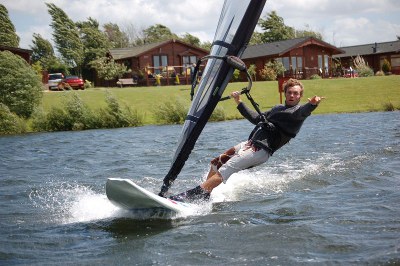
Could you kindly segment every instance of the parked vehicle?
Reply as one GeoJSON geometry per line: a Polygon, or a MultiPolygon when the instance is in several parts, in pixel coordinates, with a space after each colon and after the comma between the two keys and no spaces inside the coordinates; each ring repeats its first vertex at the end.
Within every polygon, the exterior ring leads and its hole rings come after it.
{"type": "Polygon", "coordinates": [[[79,89],[84,90],[84,83],[83,79],[82,79],[77,76],[66,76],[64,80],[63,81],[68,84],[68,85],[74,89],[79,89]]]}
{"type": "Polygon", "coordinates": [[[61,73],[52,73],[48,75],[48,86],[49,90],[57,90],[59,89],[58,86],[60,82],[64,79],[64,75],[61,73]]]}

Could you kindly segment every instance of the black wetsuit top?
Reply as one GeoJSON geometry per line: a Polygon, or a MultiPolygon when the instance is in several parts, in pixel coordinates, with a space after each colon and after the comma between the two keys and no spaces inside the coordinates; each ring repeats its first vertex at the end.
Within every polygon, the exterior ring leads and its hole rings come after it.
{"type": "Polygon", "coordinates": [[[273,153],[287,143],[290,139],[295,137],[299,131],[304,121],[317,106],[309,103],[302,105],[289,106],[285,105],[276,105],[270,110],[259,115],[258,113],[250,109],[242,102],[237,107],[241,114],[252,123],[256,125],[249,137],[255,146],[264,149],[272,155],[273,153]]]}

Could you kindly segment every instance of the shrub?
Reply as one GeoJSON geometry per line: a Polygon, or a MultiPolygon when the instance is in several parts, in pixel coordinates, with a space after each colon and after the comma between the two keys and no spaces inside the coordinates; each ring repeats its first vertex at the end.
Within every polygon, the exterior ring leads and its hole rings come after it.
{"type": "Polygon", "coordinates": [[[11,112],[9,108],[4,104],[0,103],[0,133],[1,135],[10,134],[15,134],[22,133],[26,132],[26,129],[24,121],[19,117],[15,114],[11,112]]]}
{"type": "Polygon", "coordinates": [[[36,132],[45,131],[49,131],[49,127],[48,122],[47,115],[43,108],[36,108],[33,113],[32,116],[32,127],[33,131],[38,131],[36,132]]]}
{"type": "Polygon", "coordinates": [[[355,69],[357,70],[360,77],[364,77],[373,76],[374,74],[373,70],[370,68],[363,58],[359,55],[357,55],[357,56],[353,61],[355,69]]]}
{"type": "Polygon", "coordinates": [[[8,51],[0,52],[0,103],[7,105],[11,112],[23,117],[30,117],[35,108],[39,103],[42,97],[42,92],[43,90],[41,81],[37,74],[27,63],[24,59],[8,51]]]}
{"type": "Polygon", "coordinates": [[[388,74],[391,70],[391,66],[388,60],[385,58],[382,65],[382,71],[386,74],[388,74]]]}
{"type": "Polygon", "coordinates": [[[240,77],[240,70],[236,69],[235,69],[232,76],[232,80],[234,81],[238,81],[240,77]]]}
{"type": "Polygon", "coordinates": [[[318,79],[322,79],[322,77],[321,76],[317,74],[312,74],[314,75],[310,76],[310,79],[313,80],[318,79]]]}
{"type": "Polygon", "coordinates": [[[177,101],[173,102],[175,103],[170,102],[166,102],[162,104],[158,107],[154,113],[157,122],[161,123],[174,124],[181,124],[185,121],[188,110],[188,108],[184,106],[181,102],[177,101]]]}
{"type": "Polygon", "coordinates": [[[276,80],[276,78],[284,73],[285,69],[282,63],[274,60],[275,61],[271,61],[265,64],[264,68],[261,70],[260,71],[260,75],[264,80],[271,81],[276,80]]]}
{"type": "Polygon", "coordinates": [[[100,109],[100,118],[102,122],[102,127],[109,128],[124,127],[135,126],[139,126],[143,124],[143,117],[140,116],[137,111],[133,110],[127,106],[121,106],[117,99],[111,94],[107,92],[106,101],[108,106],[104,109],[100,109]]]}
{"type": "Polygon", "coordinates": [[[372,69],[368,66],[363,66],[365,67],[357,68],[357,70],[360,78],[361,77],[367,77],[374,76],[374,73],[372,69]]]}
{"type": "Polygon", "coordinates": [[[213,122],[220,121],[224,121],[226,120],[226,116],[225,112],[223,108],[219,106],[217,106],[214,110],[209,120],[210,121],[215,121],[213,122]]]}
{"type": "Polygon", "coordinates": [[[270,81],[276,80],[277,76],[276,72],[271,68],[265,67],[261,70],[260,71],[260,75],[263,80],[270,81]]]}
{"type": "Polygon", "coordinates": [[[68,131],[72,129],[73,123],[72,119],[64,109],[57,107],[52,107],[46,117],[47,123],[48,126],[47,131],[68,131]]]}
{"type": "Polygon", "coordinates": [[[253,81],[256,81],[256,75],[257,71],[256,73],[257,68],[255,64],[251,64],[248,68],[248,72],[251,77],[252,77],[253,81]]]}
{"type": "Polygon", "coordinates": [[[385,103],[383,106],[384,111],[395,111],[396,109],[396,108],[392,102],[387,102],[389,103],[385,103]]]}
{"type": "Polygon", "coordinates": [[[385,73],[382,71],[377,71],[375,74],[375,76],[385,76],[385,73]]]}
{"type": "Polygon", "coordinates": [[[92,84],[89,80],[85,80],[84,85],[84,87],[85,89],[92,88],[92,84]]]}
{"type": "Polygon", "coordinates": [[[139,116],[137,112],[128,107],[122,107],[115,97],[109,94],[106,95],[107,108],[100,109],[98,115],[95,113],[84,103],[76,92],[70,92],[64,95],[66,98],[62,107],[53,107],[47,115],[42,109],[36,109],[32,116],[32,128],[36,131],[57,131],[80,130],[100,128],[112,128],[134,126],[138,126],[143,124],[143,117],[139,116]]]}

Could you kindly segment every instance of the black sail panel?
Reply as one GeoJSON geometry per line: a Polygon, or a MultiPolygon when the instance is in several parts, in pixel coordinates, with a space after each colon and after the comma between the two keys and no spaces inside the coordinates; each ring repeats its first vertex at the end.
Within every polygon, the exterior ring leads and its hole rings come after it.
{"type": "Polygon", "coordinates": [[[229,64],[219,58],[230,55],[240,57],[242,54],[254,30],[266,1],[264,0],[225,0],[221,13],[209,58],[204,70],[195,96],[182,129],[177,148],[169,171],[164,179],[160,195],[164,196],[167,191],[182,169],[203,129],[216,106],[232,76],[234,70],[229,64]]]}

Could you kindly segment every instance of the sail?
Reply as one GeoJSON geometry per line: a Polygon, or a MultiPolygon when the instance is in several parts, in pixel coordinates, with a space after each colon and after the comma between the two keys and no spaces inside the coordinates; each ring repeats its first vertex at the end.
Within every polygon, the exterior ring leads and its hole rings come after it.
{"type": "Polygon", "coordinates": [[[172,161],[171,167],[164,179],[160,194],[163,197],[182,169],[192,150],[199,136],[216,106],[220,99],[234,71],[233,67],[220,58],[227,56],[235,56],[240,57],[244,51],[257,23],[266,1],[264,0],[225,0],[221,13],[211,50],[209,58],[205,67],[195,96],[193,100],[179,138],[178,146],[172,161]]]}

